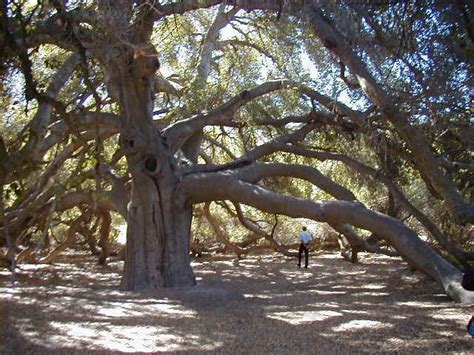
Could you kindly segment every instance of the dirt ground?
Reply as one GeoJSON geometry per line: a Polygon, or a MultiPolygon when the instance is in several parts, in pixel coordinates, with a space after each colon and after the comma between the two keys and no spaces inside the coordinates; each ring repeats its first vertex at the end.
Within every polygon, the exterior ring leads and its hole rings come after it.
{"type": "Polygon", "coordinates": [[[352,265],[335,254],[312,256],[309,270],[297,268],[295,260],[278,255],[252,256],[237,262],[230,257],[202,258],[192,262],[199,285],[191,289],[171,290],[143,293],[124,292],[119,290],[121,262],[113,262],[105,267],[98,267],[93,259],[83,254],[71,254],[56,265],[21,265],[15,288],[11,288],[10,275],[6,271],[0,272],[0,354],[76,354],[150,353],[295,354],[346,354],[350,353],[403,354],[437,353],[470,354],[474,353],[474,340],[466,333],[466,324],[474,311],[474,307],[455,304],[447,298],[437,284],[418,273],[410,273],[399,258],[363,256],[360,264],[352,265]]]}

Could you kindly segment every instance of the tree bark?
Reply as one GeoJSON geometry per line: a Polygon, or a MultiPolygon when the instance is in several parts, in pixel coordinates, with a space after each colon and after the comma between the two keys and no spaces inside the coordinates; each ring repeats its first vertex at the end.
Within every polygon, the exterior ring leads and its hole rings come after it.
{"type": "Polygon", "coordinates": [[[76,219],[72,223],[69,228],[66,235],[66,239],[46,256],[41,262],[43,263],[50,264],[54,263],[62,252],[71,246],[75,240],[77,232],[81,226],[82,222],[88,222],[92,215],[92,210],[88,210],[83,213],[76,219]]]}
{"type": "Polygon", "coordinates": [[[195,278],[190,265],[189,247],[190,237],[191,207],[186,208],[178,202],[174,192],[178,179],[175,173],[174,158],[168,153],[167,146],[163,141],[152,120],[153,99],[153,75],[156,69],[155,57],[153,53],[137,58],[134,52],[126,52],[121,56],[110,61],[108,66],[109,89],[117,93],[122,110],[122,115],[120,144],[126,156],[132,179],[132,191],[127,213],[127,239],[124,271],[122,281],[122,289],[129,290],[153,289],[164,287],[190,286],[195,284],[195,278]]]}
{"type": "Polygon", "coordinates": [[[321,41],[324,46],[338,57],[356,77],[359,85],[363,91],[378,108],[385,119],[393,124],[396,130],[413,154],[418,170],[428,185],[432,185],[438,194],[442,197],[457,223],[463,225],[474,222],[474,206],[463,199],[452,180],[443,173],[436,158],[433,153],[429,144],[418,127],[412,124],[406,116],[395,104],[395,98],[384,90],[382,86],[377,82],[359,56],[333,24],[322,15],[319,2],[306,1],[304,6],[300,1],[291,1],[283,2],[279,0],[260,1],[256,0],[233,0],[228,3],[248,11],[257,10],[264,10],[283,11],[301,19],[309,25],[312,31],[321,41]]]}
{"type": "Polygon", "coordinates": [[[380,236],[388,242],[410,265],[427,274],[442,285],[447,294],[456,301],[468,303],[474,302],[474,293],[464,290],[461,285],[462,273],[455,267],[438,254],[413,231],[400,221],[380,213],[369,210],[357,201],[334,201],[316,202],[278,194],[265,189],[257,185],[246,183],[229,174],[207,173],[186,177],[181,184],[181,192],[186,195],[189,203],[195,203],[226,199],[251,206],[270,213],[281,214],[296,218],[307,218],[335,225],[347,224],[370,231],[380,236]]]}
{"type": "Polygon", "coordinates": [[[98,261],[99,264],[104,265],[109,254],[109,236],[112,222],[110,212],[107,210],[103,209],[98,211],[98,215],[101,221],[100,232],[99,246],[101,247],[101,252],[98,261]]]}
{"type": "Polygon", "coordinates": [[[336,28],[323,18],[319,10],[313,9],[308,19],[314,32],[321,40],[324,46],[340,58],[350,69],[357,79],[360,86],[364,92],[380,110],[384,118],[392,123],[411,151],[415,159],[416,164],[423,178],[427,179],[428,181],[442,197],[451,211],[455,220],[462,225],[474,222],[474,206],[464,200],[452,180],[441,171],[439,164],[431,149],[430,145],[418,127],[412,124],[406,116],[395,104],[395,99],[380,86],[354,51],[346,42],[336,28]]]}
{"type": "Polygon", "coordinates": [[[445,250],[457,259],[463,264],[467,264],[468,260],[473,260],[473,252],[468,252],[461,249],[452,241],[447,238],[440,230],[422,211],[417,209],[400,190],[392,179],[372,168],[348,156],[342,154],[325,151],[317,151],[308,149],[304,147],[285,145],[280,145],[278,150],[289,152],[300,155],[317,159],[321,161],[330,160],[340,161],[355,171],[370,176],[385,185],[389,193],[400,205],[403,208],[417,219],[445,250]]]}

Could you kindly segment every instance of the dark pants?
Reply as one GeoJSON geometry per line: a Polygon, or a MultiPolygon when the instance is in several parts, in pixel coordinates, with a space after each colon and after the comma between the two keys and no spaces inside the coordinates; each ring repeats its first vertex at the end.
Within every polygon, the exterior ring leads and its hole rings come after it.
{"type": "Polygon", "coordinates": [[[303,243],[300,243],[298,254],[298,264],[299,268],[301,265],[301,261],[303,250],[305,254],[305,268],[309,267],[308,266],[309,252],[308,246],[303,243]]]}

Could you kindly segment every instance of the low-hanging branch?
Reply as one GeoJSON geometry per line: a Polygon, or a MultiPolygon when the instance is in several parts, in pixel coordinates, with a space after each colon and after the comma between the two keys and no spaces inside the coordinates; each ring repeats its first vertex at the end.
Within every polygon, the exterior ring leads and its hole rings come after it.
{"type": "Polygon", "coordinates": [[[369,176],[385,185],[388,190],[392,192],[397,200],[407,212],[414,216],[432,235],[441,246],[452,255],[457,258],[460,262],[465,264],[469,260],[474,260],[474,253],[463,251],[447,238],[433,222],[421,211],[414,206],[405,196],[393,181],[384,174],[344,154],[311,150],[305,147],[290,145],[281,145],[278,150],[316,159],[322,161],[329,160],[340,161],[352,169],[358,172],[369,176]]]}
{"type": "Polygon", "coordinates": [[[268,234],[257,224],[244,216],[241,206],[237,203],[233,203],[236,211],[236,214],[238,219],[244,227],[258,235],[264,238],[270,242],[274,250],[286,256],[292,257],[297,256],[297,253],[289,251],[287,247],[275,240],[274,235],[274,231],[276,226],[276,222],[273,229],[272,228],[272,233],[268,234]]]}
{"type": "Polygon", "coordinates": [[[395,104],[395,99],[382,89],[360,59],[346,42],[340,32],[323,17],[319,10],[313,9],[308,19],[312,26],[314,32],[326,47],[343,61],[356,77],[362,89],[379,108],[385,119],[391,122],[408,146],[415,158],[418,168],[443,198],[457,221],[462,224],[474,221],[474,206],[465,202],[450,179],[440,171],[439,165],[428,143],[417,126],[411,124],[406,116],[398,108],[395,104]]]}
{"type": "Polygon", "coordinates": [[[75,219],[71,224],[69,228],[66,233],[66,239],[59,245],[54,249],[45,257],[40,262],[50,264],[56,261],[60,254],[62,252],[71,246],[75,240],[78,230],[82,224],[88,222],[92,216],[92,209],[87,209],[86,211],[82,212],[80,216],[75,219]]]}
{"type": "Polygon", "coordinates": [[[398,256],[398,254],[392,251],[381,248],[375,245],[370,244],[363,238],[358,235],[350,225],[346,224],[342,225],[338,225],[330,224],[332,228],[342,235],[346,238],[348,243],[351,250],[351,254],[349,257],[347,249],[348,249],[344,244],[344,248],[341,251],[341,253],[344,257],[349,259],[353,262],[356,262],[358,259],[358,253],[361,252],[366,251],[371,253],[387,255],[388,256],[398,256]]]}
{"type": "Polygon", "coordinates": [[[474,295],[461,287],[460,282],[462,274],[459,270],[443,258],[418,237],[416,233],[401,222],[391,217],[369,210],[357,201],[335,201],[315,202],[299,198],[282,195],[268,190],[256,185],[239,180],[235,175],[220,173],[191,174],[182,179],[179,190],[187,203],[198,203],[219,200],[230,200],[234,202],[242,203],[273,214],[281,214],[296,218],[307,218],[336,225],[350,224],[356,227],[371,231],[384,239],[412,266],[424,272],[442,284],[447,294],[455,300],[462,302],[474,302],[474,295]]]}
{"type": "Polygon", "coordinates": [[[210,203],[205,203],[203,209],[203,214],[211,226],[213,230],[218,238],[218,240],[224,244],[226,249],[234,253],[239,259],[242,255],[246,255],[253,252],[265,250],[269,250],[268,246],[252,246],[245,248],[241,247],[230,241],[227,235],[222,229],[218,220],[211,214],[210,209],[210,203]]]}
{"type": "Polygon", "coordinates": [[[453,182],[442,172],[429,144],[418,127],[410,123],[409,119],[396,105],[397,98],[385,91],[370,72],[367,66],[337,28],[323,14],[319,5],[312,2],[302,4],[298,2],[286,2],[282,5],[280,1],[235,0],[228,3],[250,11],[255,10],[282,11],[304,21],[319,39],[326,49],[334,54],[350,71],[356,78],[362,90],[378,108],[385,120],[392,123],[398,133],[403,139],[415,158],[416,165],[423,178],[429,182],[443,198],[455,219],[461,225],[474,221],[474,206],[463,199],[453,182]]]}
{"type": "Polygon", "coordinates": [[[292,177],[306,180],[337,199],[352,201],[356,199],[353,193],[339,184],[328,178],[313,167],[303,165],[276,163],[256,163],[249,167],[239,169],[235,174],[238,179],[245,182],[256,183],[261,180],[268,177],[292,177]]]}

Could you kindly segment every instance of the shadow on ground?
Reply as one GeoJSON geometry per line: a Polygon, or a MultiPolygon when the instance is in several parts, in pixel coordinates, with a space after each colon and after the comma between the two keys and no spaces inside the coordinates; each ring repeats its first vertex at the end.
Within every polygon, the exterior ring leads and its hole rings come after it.
{"type": "Polygon", "coordinates": [[[417,273],[411,274],[400,260],[383,257],[366,257],[361,264],[355,265],[342,261],[335,254],[312,257],[310,269],[297,269],[295,260],[276,255],[253,256],[235,263],[231,258],[198,259],[193,264],[199,284],[196,288],[143,293],[119,292],[121,263],[112,263],[104,268],[98,268],[90,257],[75,254],[52,266],[46,265],[22,266],[16,288],[9,288],[9,274],[0,273],[0,345],[0,353],[13,354],[37,353],[64,354],[137,352],[198,353],[331,353],[467,353],[473,350],[474,342],[467,334],[465,327],[473,308],[452,303],[434,282],[417,273]]]}

